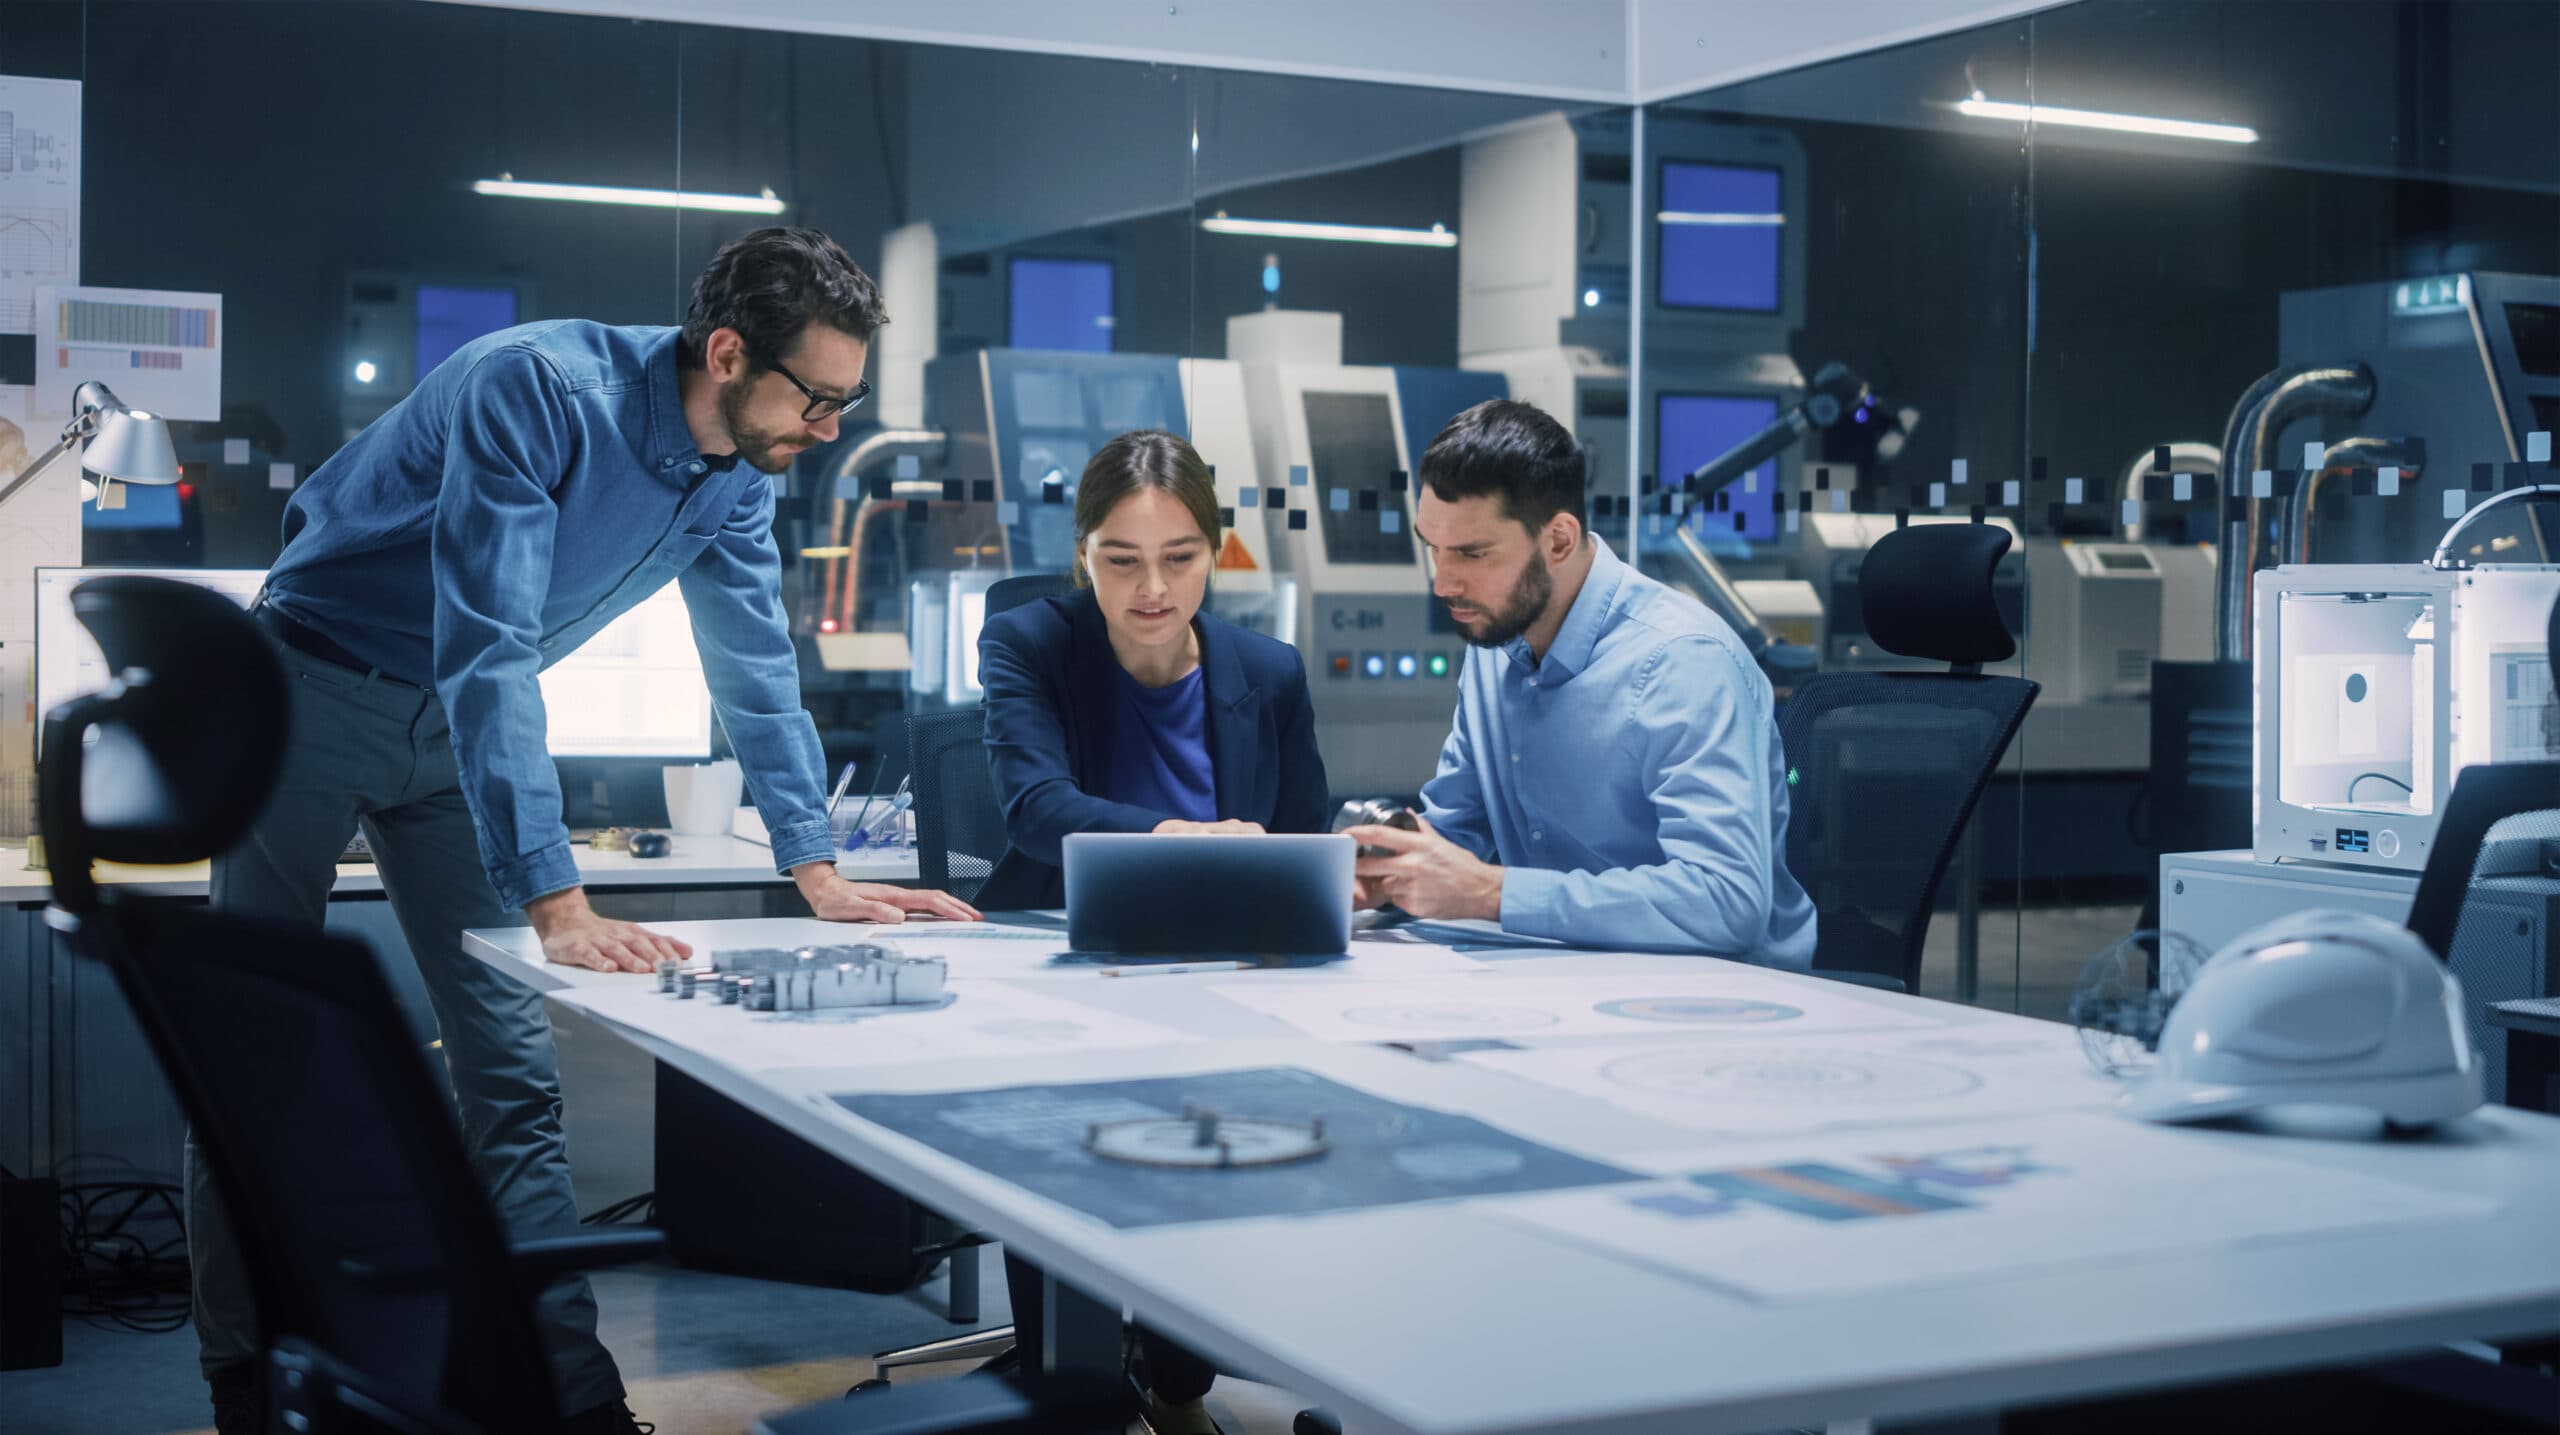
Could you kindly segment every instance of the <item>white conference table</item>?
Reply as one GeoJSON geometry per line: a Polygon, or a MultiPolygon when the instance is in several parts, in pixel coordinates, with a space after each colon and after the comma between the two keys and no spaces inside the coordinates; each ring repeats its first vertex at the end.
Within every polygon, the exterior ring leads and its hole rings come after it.
{"type": "MultiPolygon", "coordinates": [[[[1482,995],[1516,979],[1730,974],[1739,965],[1696,957],[1502,953],[1475,963],[1366,934],[1338,967],[1115,979],[1084,971],[1029,972],[1015,953],[951,960],[954,992],[1011,987],[1178,1029],[1202,1041],[1009,1057],[846,1066],[758,1057],[730,1035],[747,1014],[709,1002],[629,1018],[653,979],[545,966],[521,930],[471,933],[471,950],[835,1156],[1036,1261],[1057,1278],[1176,1336],[1216,1362],[1336,1410],[1355,1432],[1740,1431],[1841,1421],[1954,1419],[2022,1405],[2419,1351],[2460,1339],[2509,1340],[2560,1331],[2560,1121],[2493,1106],[2425,1139],[2381,1141],[2362,1131],[2176,1131],[2203,1185],[2265,1156],[2498,1203],[2483,1215],[2016,1267],[1829,1297],[1767,1299],[1495,1215],[1478,1199],[1132,1228],[1114,1228],[835,1105],[836,1093],[925,1093],[1292,1066],[1388,1099],[1470,1116],[1561,1152],[1639,1170],[1693,1169],[1712,1144],[1692,1129],[1518,1076],[1368,1043],[1334,1044],[1216,993],[1217,985],[1402,979],[1482,995]]],[[[1746,967],[1751,978],[1927,1015],[1956,1041],[2051,1041],[2052,1024],[1746,967]]],[[[845,940],[849,929],[803,920],[662,924],[698,950],[845,940]]],[[[2104,1188],[2076,1193],[2091,1231],[2158,1217],[2149,1205],[2104,1188]]],[[[1926,1147],[1929,1124],[1884,1129],[1892,1142],[1926,1147]]],[[[898,937],[911,951],[933,952],[929,923],[898,937]]]]}

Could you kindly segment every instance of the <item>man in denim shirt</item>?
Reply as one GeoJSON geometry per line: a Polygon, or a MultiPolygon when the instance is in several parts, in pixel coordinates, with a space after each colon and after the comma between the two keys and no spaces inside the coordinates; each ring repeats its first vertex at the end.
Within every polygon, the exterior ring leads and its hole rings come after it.
{"type": "MultiPolygon", "coordinates": [[[[529,918],[550,961],[605,971],[647,972],[687,946],[591,910],[570,850],[537,674],[672,579],[682,588],[718,714],[769,830],[775,859],[822,919],[897,922],[908,912],[976,916],[950,896],[847,882],[838,875],[822,797],[823,761],[782,606],[771,474],[837,433],[837,416],[862,401],[868,341],[885,318],[876,285],[830,238],[809,229],[769,228],[728,243],[697,280],[682,330],[560,321],[512,328],[468,344],[317,470],[288,505],[284,546],[256,610],[294,674],[294,743],[273,799],[251,834],[215,863],[211,899],[220,908],[322,921],[337,855],[361,823],[434,1008],[467,1145],[502,1219],[517,1229],[574,1228],[577,1220],[560,1121],[556,1058],[540,997],[461,952],[461,932],[529,918]]],[[[259,1350],[236,1253],[190,1148],[187,1179],[198,1332],[221,1432],[263,1430],[259,1350]]],[[[539,1311],[567,1431],[634,1429],[586,1280],[570,1277],[546,1290],[539,1311]]]]}
{"type": "Polygon", "coordinates": [[[1416,917],[1495,920],[1506,931],[1605,949],[1695,951],[1806,970],[1814,950],[1814,908],[1784,862],[1788,794],[1770,687],[1728,627],[1697,603],[1636,571],[1583,529],[1583,455],[1552,417],[1525,403],[1496,399],[1462,412],[1434,440],[1422,461],[1414,531],[1433,560],[1433,587],[1469,643],[1451,735],[1422,797],[1422,831],[1353,827],[1361,843],[1390,851],[1358,862],[1363,901],[1389,900],[1416,917]]]}

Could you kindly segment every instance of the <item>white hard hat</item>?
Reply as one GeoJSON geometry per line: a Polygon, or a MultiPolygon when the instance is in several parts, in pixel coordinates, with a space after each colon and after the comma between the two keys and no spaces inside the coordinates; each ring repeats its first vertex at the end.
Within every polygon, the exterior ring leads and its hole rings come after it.
{"type": "Polygon", "coordinates": [[[2460,984],[2428,947],[2407,929],[2362,912],[2316,909],[2290,914],[2245,933],[2217,952],[2165,1020],[2155,1072],[2120,1098],[2120,1110],[2139,1119],[2168,1122],[2210,1119],[2283,1104],[2312,1103],[2370,1108],[2394,1124],[2414,1126],[2449,1120],[2482,1104],[2482,1073],[2466,1030],[2460,984]]]}

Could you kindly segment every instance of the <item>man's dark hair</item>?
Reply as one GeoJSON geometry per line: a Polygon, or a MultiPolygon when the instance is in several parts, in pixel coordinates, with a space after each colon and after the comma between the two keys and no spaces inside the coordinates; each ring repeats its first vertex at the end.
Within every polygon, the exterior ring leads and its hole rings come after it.
{"type": "Polygon", "coordinates": [[[714,331],[727,326],[741,334],[747,359],[758,369],[768,368],[792,349],[807,326],[821,322],[867,343],[888,318],[877,283],[830,237],[810,227],[780,226],[756,229],[723,245],[695,281],[679,345],[685,368],[702,367],[709,338],[714,331]]]}
{"type": "Polygon", "coordinates": [[[1455,501],[1493,494],[1500,496],[1504,513],[1535,534],[1560,512],[1584,521],[1585,459],[1573,437],[1549,415],[1529,403],[1505,399],[1484,401],[1458,414],[1433,440],[1421,460],[1421,480],[1440,500],[1455,501]]]}

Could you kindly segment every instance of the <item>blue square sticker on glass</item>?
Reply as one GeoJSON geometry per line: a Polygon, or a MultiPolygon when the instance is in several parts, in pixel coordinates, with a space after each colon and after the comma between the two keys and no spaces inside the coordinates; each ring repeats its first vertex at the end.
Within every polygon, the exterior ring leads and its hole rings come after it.
{"type": "Polygon", "coordinates": [[[1401,532],[1403,515],[1400,509],[1386,508],[1379,511],[1380,531],[1385,534],[1397,534],[1401,532]]]}
{"type": "Polygon", "coordinates": [[[1351,494],[1347,489],[1335,488],[1328,493],[1328,507],[1335,512],[1349,512],[1351,507],[1351,494]]]}
{"type": "Polygon", "coordinates": [[[1240,492],[1240,506],[1247,509],[1253,509],[1259,507],[1260,493],[1258,488],[1247,487],[1240,492]]]}
{"type": "Polygon", "coordinates": [[[1304,465],[1291,465],[1288,471],[1288,483],[1292,486],[1306,486],[1310,480],[1308,467],[1304,465]]]}

